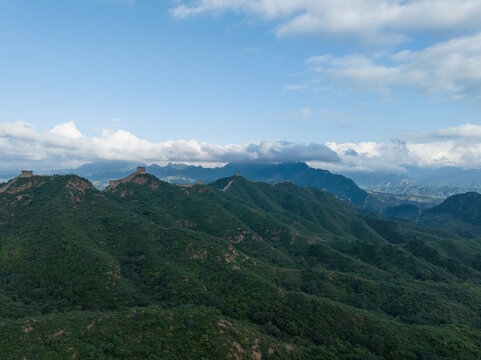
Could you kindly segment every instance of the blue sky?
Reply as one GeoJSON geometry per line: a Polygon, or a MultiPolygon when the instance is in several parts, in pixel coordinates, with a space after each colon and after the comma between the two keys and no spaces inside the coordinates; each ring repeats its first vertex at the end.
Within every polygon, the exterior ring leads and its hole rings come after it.
{"type": "Polygon", "coordinates": [[[470,0],[381,1],[377,0],[201,0],[197,1],[115,0],[3,0],[0,4],[0,157],[0,166],[10,167],[19,162],[32,167],[69,166],[99,159],[130,159],[151,162],[184,161],[216,164],[236,160],[275,161],[298,160],[333,169],[351,168],[370,169],[389,167],[400,169],[403,165],[479,167],[481,150],[480,106],[481,84],[481,3],[470,0]]]}

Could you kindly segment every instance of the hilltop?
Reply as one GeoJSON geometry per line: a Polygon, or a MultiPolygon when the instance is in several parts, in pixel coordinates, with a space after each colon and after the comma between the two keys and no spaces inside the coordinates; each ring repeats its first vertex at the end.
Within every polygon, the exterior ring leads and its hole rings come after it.
{"type": "Polygon", "coordinates": [[[453,195],[444,200],[441,204],[426,209],[422,209],[413,205],[405,205],[388,208],[386,212],[389,216],[396,218],[414,221],[428,225],[444,228],[462,228],[481,227],[481,194],[474,192],[468,192],[461,194],[453,195]]]}
{"type": "Polygon", "coordinates": [[[469,193],[460,194],[452,196],[447,199],[441,204],[426,211],[426,214],[433,215],[441,215],[446,214],[456,219],[458,219],[470,224],[481,226],[481,194],[474,192],[467,192],[469,193]]]}
{"type": "Polygon", "coordinates": [[[328,359],[472,358],[480,355],[481,274],[476,265],[476,256],[481,250],[479,242],[449,232],[392,221],[374,213],[363,211],[323,190],[298,186],[289,181],[272,184],[250,181],[241,176],[222,178],[209,185],[180,186],[167,183],[150,174],[136,173],[127,181],[105,191],[96,190],[88,180],[75,176],[37,176],[17,180],[14,191],[0,193],[0,326],[2,330],[0,349],[16,349],[2,354],[5,359],[30,358],[45,352],[45,359],[97,356],[109,358],[144,359],[147,354],[177,354],[181,357],[223,359],[229,354],[231,358],[328,359]]]}

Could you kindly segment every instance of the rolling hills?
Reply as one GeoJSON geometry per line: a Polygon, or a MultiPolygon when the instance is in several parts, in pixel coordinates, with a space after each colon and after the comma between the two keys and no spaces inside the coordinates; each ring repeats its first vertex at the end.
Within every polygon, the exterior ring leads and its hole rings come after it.
{"type": "Polygon", "coordinates": [[[0,339],[0,353],[5,359],[30,358],[92,358],[145,359],[181,358],[324,359],[437,359],[474,358],[481,355],[481,274],[476,262],[481,249],[480,237],[390,220],[381,215],[356,208],[325,191],[297,186],[290,181],[271,184],[250,181],[241,176],[222,178],[208,185],[175,186],[148,174],[139,174],[129,182],[102,193],[85,179],[75,176],[39,176],[18,179],[0,194],[0,327],[4,335],[0,339]]]}

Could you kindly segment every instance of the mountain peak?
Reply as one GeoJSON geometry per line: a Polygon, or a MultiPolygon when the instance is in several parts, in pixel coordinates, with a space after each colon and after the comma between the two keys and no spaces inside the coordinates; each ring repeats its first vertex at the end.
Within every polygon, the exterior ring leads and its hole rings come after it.
{"type": "Polygon", "coordinates": [[[29,176],[19,176],[11,180],[0,189],[0,193],[6,203],[27,205],[34,201],[40,203],[48,198],[66,198],[74,203],[78,203],[82,201],[88,191],[97,191],[92,183],[86,179],[80,177],[76,175],[66,175],[38,176],[30,174],[29,176]]]}

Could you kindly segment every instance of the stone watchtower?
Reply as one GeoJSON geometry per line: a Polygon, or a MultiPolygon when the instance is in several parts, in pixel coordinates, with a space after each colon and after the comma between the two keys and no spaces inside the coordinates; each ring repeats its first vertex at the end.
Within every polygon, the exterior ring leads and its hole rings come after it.
{"type": "Polygon", "coordinates": [[[29,171],[25,170],[22,170],[20,176],[22,178],[29,178],[33,176],[33,171],[27,170],[29,171]]]}
{"type": "Polygon", "coordinates": [[[111,190],[117,187],[118,185],[132,181],[135,177],[137,175],[142,174],[146,174],[146,167],[142,166],[137,166],[136,171],[124,178],[119,180],[110,180],[109,182],[109,186],[105,189],[111,190]]]}

